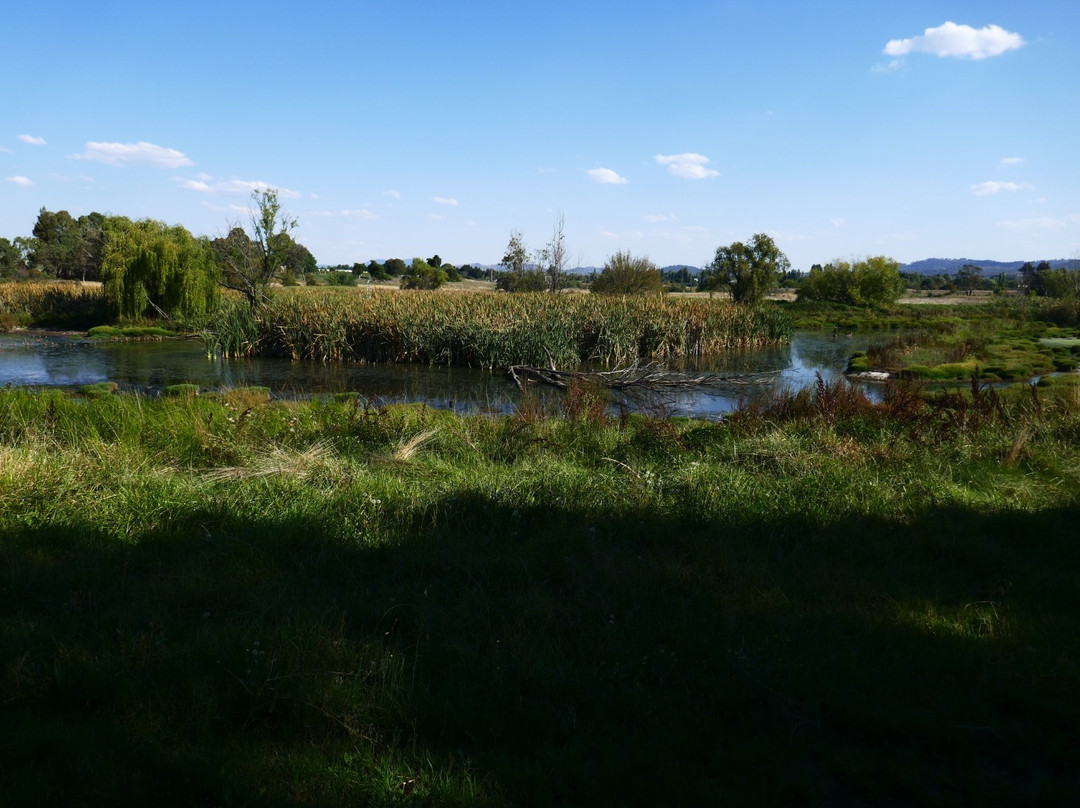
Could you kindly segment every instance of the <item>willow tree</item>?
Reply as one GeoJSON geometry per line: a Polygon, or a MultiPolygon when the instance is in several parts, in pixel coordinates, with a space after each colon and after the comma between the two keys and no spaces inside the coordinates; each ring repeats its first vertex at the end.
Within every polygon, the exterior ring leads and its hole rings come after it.
{"type": "Polygon", "coordinates": [[[790,266],[788,259],[769,236],[763,233],[753,235],[749,243],[736,242],[730,245],[717,248],[714,259],[703,273],[699,286],[699,290],[712,292],[718,289],[729,289],[734,302],[749,305],[755,305],[777,286],[790,266]]]}
{"type": "Polygon", "coordinates": [[[115,217],[109,221],[102,275],[104,291],[120,317],[131,319],[159,317],[166,320],[200,321],[212,311],[219,299],[218,272],[209,240],[194,236],[182,226],[168,226],[156,220],[132,221],[115,217]]]}

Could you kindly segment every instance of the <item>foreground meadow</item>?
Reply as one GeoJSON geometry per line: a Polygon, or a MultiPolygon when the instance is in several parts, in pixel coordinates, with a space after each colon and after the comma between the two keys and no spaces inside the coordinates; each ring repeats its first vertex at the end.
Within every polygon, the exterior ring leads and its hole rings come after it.
{"type": "Polygon", "coordinates": [[[412,407],[376,409],[357,400],[272,404],[257,390],[187,398],[75,397],[56,392],[0,391],[0,791],[9,805],[625,805],[704,804],[893,805],[1062,804],[1080,788],[1080,419],[1076,386],[1004,399],[989,391],[939,397],[932,406],[910,390],[896,389],[877,407],[837,387],[820,386],[714,423],[607,416],[588,390],[573,390],[559,414],[528,406],[511,418],[464,417],[412,407]]]}

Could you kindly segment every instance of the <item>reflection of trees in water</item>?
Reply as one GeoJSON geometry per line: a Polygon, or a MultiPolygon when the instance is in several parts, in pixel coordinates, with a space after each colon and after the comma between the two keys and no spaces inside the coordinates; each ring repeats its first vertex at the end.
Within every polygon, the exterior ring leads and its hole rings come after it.
{"type": "MultiPolygon", "coordinates": [[[[147,343],[95,343],[63,337],[27,337],[23,335],[1,335],[0,340],[0,383],[19,385],[74,386],[106,380],[116,382],[123,388],[145,390],[188,381],[208,389],[252,386],[267,386],[277,395],[293,396],[354,392],[377,403],[410,401],[465,411],[503,412],[513,408],[519,398],[516,388],[501,372],[442,366],[373,364],[328,364],[272,359],[238,359],[208,358],[199,341],[170,341],[147,343]]],[[[744,385],[718,383],[705,389],[666,392],[652,400],[626,402],[636,409],[661,413],[667,408],[680,414],[715,415],[731,411],[741,401],[764,393],[778,385],[794,389],[813,383],[816,373],[830,380],[841,374],[852,351],[865,349],[870,339],[805,333],[796,335],[790,344],[770,348],[730,352],[669,364],[670,369],[694,373],[742,374],[773,373],[768,383],[744,385]]]]}

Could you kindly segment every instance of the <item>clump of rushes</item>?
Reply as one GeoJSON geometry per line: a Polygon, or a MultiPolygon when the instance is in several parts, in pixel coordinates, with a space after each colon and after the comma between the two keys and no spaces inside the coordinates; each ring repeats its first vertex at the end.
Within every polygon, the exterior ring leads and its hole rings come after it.
{"type": "Polygon", "coordinates": [[[0,323],[8,330],[16,326],[43,326],[77,328],[86,328],[108,320],[111,314],[108,303],[100,287],[89,287],[74,283],[54,282],[38,283],[20,282],[0,283],[0,323]]]}
{"type": "Polygon", "coordinates": [[[171,397],[193,397],[199,395],[200,389],[199,385],[188,383],[178,383],[180,384],[167,385],[164,389],[164,395],[171,397]]]}
{"type": "Polygon", "coordinates": [[[112,394],[118,392],[118,384],[110,381],[104,381],[81,386],[79,392],[83,395],[90,398],[94,398],[112,394]]]}
{"type": "Polygon", "coordinates": [[[226,302],[208,326],[205,336],[209,351],[229,355],[276,356],[319,361],[419,362],[492,368],[518,364],[572,367],[589,360],[612,365],[715,353],[725,349],[777,343],[790,338],[791,326],[787,316],[771,305],[749,309],[721,301],[650,297],[608,298],[588,295],[502,294],[447,295],[438,293],[306,289],[279,293],[253,314],[237,302],[226,302]]]}
{"type": "Polygon", "coordinates": [[[124,394],[89,400],[55,391],[0,390],[0,787],[5,804],[366,805],[709,805],[817,805],[1068,804],[1080,788],[1076,754],[1080,721],[1080,410],[1076,387],[921,395],[916,387],[890,386],[880,404],[860,399],[844,386],[820,383],[719,423],[594,412],[587,389],[577,392],[563,419],[537,409],[504,417],[464,417],[419,406],[372,407],[357,400],[273,401],[250,409],[224,395],[150,399],[124,394]]]}

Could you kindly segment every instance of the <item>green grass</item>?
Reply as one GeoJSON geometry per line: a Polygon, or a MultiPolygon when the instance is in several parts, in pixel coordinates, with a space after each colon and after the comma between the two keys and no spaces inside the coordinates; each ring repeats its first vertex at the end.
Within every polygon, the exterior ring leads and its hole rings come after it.
{"type": "Polygon", "coordinates": [[[415,406],[373,408],[358,401],[270,402],[256,393],[149,399],[122,394],[88,400],[53,392],[0,391],[0,791],[12,805],[661,805],[676,804],[909,805],[1064,804],[1080,786],[1080,544],[1080,402],[1075,385],[1010,396],[987,391],[925,399],[908,388],[891,388],[881,406],[825,384],[744,410],[724,423],[548,415],[536,408],[503,418],[460,417],[415,406]]]}

